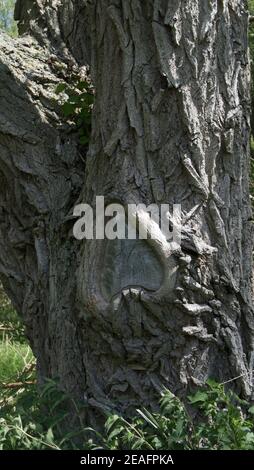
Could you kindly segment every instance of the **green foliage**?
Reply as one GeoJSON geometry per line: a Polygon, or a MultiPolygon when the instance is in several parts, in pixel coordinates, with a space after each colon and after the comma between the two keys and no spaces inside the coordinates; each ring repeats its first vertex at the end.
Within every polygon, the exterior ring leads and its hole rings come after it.
{"type": "Polygon", "coordinates": [[[89,142],[91,131],[91,115],[94,98],[94,91],[91,83],[87,80],[82,79],[79,75],[75,74],[70,78],[70,83],[60,83],[56,89],[56,93],[60,95],[61,98],[62,110],[65,119],[74,123],[78,131],[80,139],[80,144],[86,146],[89,142]]]}
{"type": "MultiPolygon", "coordinates": [[[[57,450],[61,448],[57,444],[57,440],[54,435],[53,426],[47,426],[45,422],[50,420],[43,412],[43,406],[46,403],[49,409],[51,405],[47,400],[47,391],[40,396],[34,385],[28,388],[24,386],[15,391],[4,390],[3,398],[0,404],[0,450],[30,450],[53,449],[57,450]]],[[[52,402],[55,404],[56,399],[52,402]]]]}
{"type": "MultiPolygon", "coordinates": [[[[151,413],[148,409],[137,410],[137,415],[129,422],[117,415],[110,416],[106,422],[105,427],[105,436],[100,436],[100,440],[101,448],[113,450],[119,449],[130,450],[165,450],[192,449],[190,437],[192,426],[191,421],[184,406],[179,399],[174,396],[170,391],[166,390],[165,391],[160,402],[160,409],[158,413],[151,413]]],[[[93,448],[99,448],[96,443],[93,448]]]]}
{"type": "Polygon", "coordinates": [[[9,300],[5,295],[0,285],[0,348],[5,344],[9,343],[9,345],[16,343],[21,345],[23,344],[27,344],[27,340],[24,333],[24,327],[20,319],[15,311],[12,306],[9,300]]]}
{"type": "MultiPolygon", "coordinates": [[[[69,396],[60,389],[57,381],[48,380],[39,392],[35,384],[27,386],[22,386],[14,390],[7,389],[1,390],[0,411],[0,450],[74,450],[91,448],[91,444],[88,437],[88,432],[82,420],[82,416],[84,413],[84,405],[78,404],[69,396]],[[78,420],[73,418],[73,408],[78,415],[78,420]]],[[[23,380],[29,377],[24,375],[23,380]]]]}
{"type": "Polygon", "coordinates": [[[15,37],[18,35],[17,26],[16,22],[14,20],[13,15],[15,3],[15,0],[0,0],[0,29],[4,30],[13,37],[15,37]]]}
{"type": "MultiPolygon", "coordinates": [[[[96,439],[100,439],[100,446],[94,444],[93,449],[104,448],[112,450],[120,449],[151,450],[173,450],[208,449],[212,450],[233,449],[254,449],[253,419],[247,420],[241,407],[235,404],[241,401],[231,393],[227,394],[222,386],[210,381],[207,386],[206,391],[200,390],[193,396],[189,397],[189,401],[193,408],[198,408],[200,419],[194,422],[188,413],[186,408],[180,400],[166,389],[161,400],[159,413],[152,413],[147,410],[138,410],[138,415],[130,422],[117,415],[109,416],[105,426],[105,436],[96,434],[96,439]]],[[[253,406],[249,411],[249,415],[254,413],[253,406]]]]}
{"type": "Polygon", "coordinates": [[[18,374],[24,370],[31,364],[33,360],[33,356],[31,350],[29,346],[25,344],[12,343],[8,338],[0,342],[0,386],[2,382],[8,382],[16,378],[18,374]]]}
{"type": "Polygon", "coordinates": [[[56,382],[48,381],[40,394],[35,386],[24,387],[13,393],[5,390],[0,403],[0,450],[31,449],[35,450],[42,449],[62,450],[71,449],[146,450],[207,450],[254,450],[254,407],[249,407],[247,402],[241,400],[231,392],[226,392],[223,386],[212,381],[208,382],[205,388],[199,390],[188,399],[188,407],[166,389],[161,399],[159,410],[156,414],[146,409],[137,410],[137,415],[129,422],[119,415],[114,414],[109,416],[105,424],[105,429],[103,433],[97,432],[90,428],[86,428],[82,420],[84,407],[74,402],[68,395],[61,391],[56,382]],[[79,415],[79,422],[73,423],[70,412],[73,406],[79,415]],[[196,414],[197,418],[191,418],[196,414]]]}
{"type": "Polygon", "coordinates": [[[109,416],[105,426],[105,436],[96,434],[96,439],[100,441],[100,446],[94,444],[94,448],[104,448],[112,450],[121,449],[127,450],[131,449],[164,450],[188,450],[193,449],[206,450],[254,450],[254,424],[253,419],[254,407],[248,408],[247,403],[242,401],[230,391],[226,393],[224,387],[212,381],[208,381],[206,388],[197,391],[195,395],[189,397],[189,405],[192,409],[192,414],[198,411],[198,418],[193,420],[185,405],[166,389],[160,403],[160,409],[158,413],[152,413],[147,410],[138,410],[139,416],[134,417],[132,421],[128,422],[123,418],[117,415],[109,416]]]}
{"type": "Polygon", "coordinates": [[[199,412],[203,419],[195,426],[193,435],[195,447],[200,448],[218,450],[254,450],[254,430],[253,413],[251,408],[248,409],[248,403],[238,398],[232,391],[226,392],[224,386],[210,380],[207,384],[207,391],[197,392],[193,397],[189,397],[190,403],[199,410],[199,412]]]}

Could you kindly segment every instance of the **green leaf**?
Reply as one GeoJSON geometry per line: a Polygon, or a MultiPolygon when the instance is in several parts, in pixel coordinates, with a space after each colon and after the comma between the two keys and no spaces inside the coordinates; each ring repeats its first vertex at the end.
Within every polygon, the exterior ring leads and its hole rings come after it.
{"type": "Polygon", "coordinates": [[[254,442],[254,433],[252,432],[248,432],[245,437],[246,443],[250,443],[253,444],[254,442]]]}
{"type": "Polygon", "coordinates": [[[81,108],[81,100],[80,95],[74,94],[70,94],[69,97],[68,103],[73,104],[79,105],[81,108]]]}
{"type": "Polygon", "coordinates": [[[121,426],[119,427],[118,427],[114,429],[113,430],[108,436],[108,440],[111,441],[121,434],[124,429],[124,428],[125,427],[121,426]]]}
{"type": "Polygon", "coordinates": [[[208,380],[207,378],[206,384],[212,389],[218,389],[219,385],[214,379],[209,378],[208,380]]]}
{"type": "Polygon", "coordinates": [[[46,438],[47,442],[52,443],[50,444],[54,443],[54,435],[52,430],[51,428],[47,431],[46,438]]]}
{"type": "Polygon", "coordinates": [[[67,117],[69,117],[73,115],[75,111],[76,107],[76,105],[74,105],[68,102],[64,103],[62,107],[64,116],[67,117]]]}
{"type": "Polygon", "coordinates": [[[67,84],[65,83],[59,83],[56,88],[55,90],[56,94],[59,94],[66,90],[67,84]]]}
{"type": "Polygon", "coordinates": [[[119,425],[120,422],[121,424],[121,417],[115,414],[113,415],[111,415],[107,420],[105,424],[105,429],[106,429],[108,433],[114,428],[115,428],[115,426],[119,425]]]}
{"type": "Polygon", "coordinates": [[[86,90],[89,86],[88,82],[84,81],[80,81],[77,85],[77,88],[81,91],[82,91],[86,90]]]}
{"type": "Polygon", "coordinates": [[[191,396],[188,397],[190,403],[194,404],[197,403],[202,402],[202,403],[207,401],[208,399],[208,394],[206,392],[198,391],[195,395],[191,396]]]}
{"type": "Polygon", "coordinates": [[[151,413],[148,412],[148,410],[144,409],[144,411],[137,409],[137,411],[142,418],[149,424],[156,429],[160,428],[159,427],[159,425],[151,413]]]}

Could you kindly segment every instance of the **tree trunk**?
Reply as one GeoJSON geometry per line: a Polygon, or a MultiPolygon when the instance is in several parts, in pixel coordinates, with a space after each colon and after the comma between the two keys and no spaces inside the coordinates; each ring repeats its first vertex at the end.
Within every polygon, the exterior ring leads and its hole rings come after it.
{"type": "Polygon", "coordinates": [[[163,385],[182,396],[209,377],[222,381],[232,380],[237,391],[249,396],[252,390],[253,349],[252,268],[252,226],[248,184],[249,158],[249,65],[247,49],[247,12],[242,0],[171,0],[85,1],[76,6],[69,1],[52,2],[53,9],[44,1],[36,0],[29,16],[24,15],[29,2],[18,2],[16,11],[21,30],[33,35],[13,41],[1,36],[4,47],[0,53],[1,106],[0,137],[1,214],[0,269],[5,288],[24,319],[32,346],[38,360],[38,378],[57,377],[65,389],[88,404],[90,420],[95,419],[99,410],[115,409],[129,415],[137,406],[154,404],[163,385]],[[127,207],[129,203],[181,204],[183,220],[181,249],[169,256],[165,248],[155,241],[108,240],[89,240],[79,243],[72,234],[74,204],[81,201],[95,206],[95,197],[104,195],[106,203],[118,202],[127,207]],[[89,64],[96,92],[90,148],[84,162],[74,133],[60,122],[58,106],[52,102],[53,89],[76,60],[80,65],[89,64]],[[45,38],[45,24],[50,25],[45,38]]]}

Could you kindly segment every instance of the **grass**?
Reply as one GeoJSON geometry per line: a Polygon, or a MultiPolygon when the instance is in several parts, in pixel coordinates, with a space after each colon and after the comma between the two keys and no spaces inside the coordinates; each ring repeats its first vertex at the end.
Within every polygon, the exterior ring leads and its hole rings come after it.
{"type": "Polygon", "coordinates": [[[35,389],[33,385],[35,378],[34,373],[35,359],[25,337],[24,330],[22,323],[0,285],[0,450],[7,449],[21,449],[26,447],[25,438],[31,441],[31,437],[26,436],[26,432],[23,428],[23,424],[20,422],[21,416],[19,404],[27,401],[26,414],[32,414],[31,401],[34,397],[35,389]]]}
{"type": "Polygon", "coordinates": [[[25,344],[14,343],[7,338],[1,341],[0,346],[0,383],[7,383],[11,381],[15,381],[18,376],[23,374],[23,373],[29,366],[33,360],[33,355],[31,350],[29,346],[25,344]]]}
{"type": "Polygon", "coordinates": [[[35,359],[25,337],[23,325],[5,294],[0,285],[0,392],[2,387],[19,381],[26,371],[30,371],[35,363],[35,359]]]}

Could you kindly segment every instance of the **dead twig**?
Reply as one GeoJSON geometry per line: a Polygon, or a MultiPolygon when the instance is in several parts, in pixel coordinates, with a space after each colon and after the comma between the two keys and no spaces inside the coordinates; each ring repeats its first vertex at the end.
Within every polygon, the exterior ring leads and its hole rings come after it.
{"type": "Polygon", "coordinates": [[[2,327],[1,325],[0,330],[1,331],[14,331],[14,328],[10,327],[2,327]]]}
{"type": "Polygon", "coordinates": [[[37,381],[35,380],[31,381],[28,381],[12,383],[1,383],[0,386],[1,387],[5,389],[15,389],[22,388],[27,386],[36,385],[37,381]]]}

